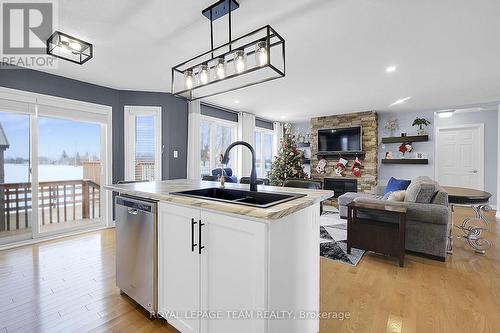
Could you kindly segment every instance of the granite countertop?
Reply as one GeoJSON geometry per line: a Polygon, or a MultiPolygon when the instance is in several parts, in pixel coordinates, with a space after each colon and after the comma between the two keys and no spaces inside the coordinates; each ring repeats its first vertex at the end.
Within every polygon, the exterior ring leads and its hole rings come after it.
{"type": "MultiPolygon", "coordinates": [[[[217,182],[212,182],[206,181],[181,179],[177,180],[120,184],[105,185],[104,188],[110,190],[129,195],[174,203],[228,213],[268,220],[275,220],[286,216],[327,199],[334,195],[334,191],[317,190],[269,186],[258,185],[258,191],[275,192],[288,192],[292,193],[305,194],[306,196],[302,197],[267,208],[261,208],[210,200],[174,195],[170,194],[174,192],[204,188],[217,187],[221,184],[217,182]]],[[[226,183],[226,188],[249,190],[249,184],[242,184],[226,183]]]]}

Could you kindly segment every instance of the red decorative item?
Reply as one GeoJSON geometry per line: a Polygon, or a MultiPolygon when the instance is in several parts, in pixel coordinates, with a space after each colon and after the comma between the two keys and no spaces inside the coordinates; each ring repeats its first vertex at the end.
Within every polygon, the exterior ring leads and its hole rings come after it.
{"type": "Polygon", "coordinates": [[[356,177],[360,177],[361,173],[361,169],[365,166],[363,166],[361,161],[360,161],[357,156],[351,168],[352,171],[354,176],[356,177]]]}
{"type": "Polygon", "coordinates": [[[403,155],[408,152],[408,153],[412,151],[413,149],[413,148],[410,142],[406,142],[401,144],[398,149],[403,155]]]}
{"type": "Polygon", "coordinates": [[[334,171],[337,176],[344,176],[344,172],[346,168],[348,161],[340,157],[338,162],[336,164],[334,171]]]}

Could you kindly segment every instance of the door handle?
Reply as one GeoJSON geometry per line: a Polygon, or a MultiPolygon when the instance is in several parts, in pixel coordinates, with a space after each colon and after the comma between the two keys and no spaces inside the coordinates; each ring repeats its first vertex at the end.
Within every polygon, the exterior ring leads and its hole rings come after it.
{"type": "Polygon", "coordinates": [[[202,223],[200,219],[199,221],[199,239],[198,244],[199,242],[198,251],[199,249],[198,253],[201,254],[204,247],[204,246],[200,245],[202,244],[202,226],[206,225],[202,223]]]}
{"type": "Polygon", "coordinates": [[[469,173],[472,173],[477,174],[478,172],[478,170],[471,170],[473,171],[469,171],[469,173]]]}
{"type": "Polygon", "coordinates": [[[194,252],[194,250],[197,245],[198,244],[195,244],[194,228],[197,223],[194,218],[192,218],[191,223],[191,244],[192,252],[194,252]]]}

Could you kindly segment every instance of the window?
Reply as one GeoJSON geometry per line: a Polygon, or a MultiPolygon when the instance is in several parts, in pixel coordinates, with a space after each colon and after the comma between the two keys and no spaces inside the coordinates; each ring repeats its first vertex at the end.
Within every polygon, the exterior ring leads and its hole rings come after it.
{"type": "Polygon", "coordinates": [[[125,106],[126,119],[125,124],[125,139],[126,143],[125,154],[126,167],[125,176],[127,180],[136,180],[140,181],[145,180],[150,181],[157,180],[161,180],[161,107],[125,106]]]}
{"type": "MultiPolygon", "coordinates": [[[[211,174],[211,170],[220,167],[220,157],[229,145],[236,140],[236,133],[237,123],[226,121],[211,117],[202,116],[200,126],[200,166],[201,176],[211,174]]],[[[232,151],[230,155],[230,160],[227,166],[228,167],[233,169],[234,174],[237,163],[236,162],[236,151],[232,151]]]]}
{"type": "Polygon", "coordinates": [[[111,210],[107,209],[112,200],[111,194],[104,191],[101,185],[111,182],[111,171],[110,167],[111,151],[110,137],[111,115],[111,107],[19,91],[13,94],[10,89],[0,88],[0,244],[7,244],[32,238],[37,238],[104,225],[111,221],[111,210]]]}
{"type": "Polygon", "coordinates": [[[258,128],[255,133],[255,141],[256,161],[257,177],[267,178],[268,173],[271,169],[271,165],[273,160],[273,152],[274,132],[272,131],[258,128]]]}

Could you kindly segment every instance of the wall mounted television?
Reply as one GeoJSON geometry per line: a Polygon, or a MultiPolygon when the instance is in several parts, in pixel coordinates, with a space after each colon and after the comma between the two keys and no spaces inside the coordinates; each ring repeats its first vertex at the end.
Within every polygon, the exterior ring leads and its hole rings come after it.
{"type": "Polygon", "coordinates": [[[318,155],[329,155],[341,153],[362,153],[362,127],[351,127],[349,128],[344,128],[322,129],[318,130],[318,155]]]}

